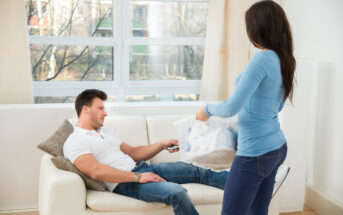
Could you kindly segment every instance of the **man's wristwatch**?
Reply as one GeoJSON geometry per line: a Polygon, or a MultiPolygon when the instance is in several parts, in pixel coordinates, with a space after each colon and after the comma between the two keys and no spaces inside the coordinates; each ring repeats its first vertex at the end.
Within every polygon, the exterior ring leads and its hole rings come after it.
{"type": "Polygon", "coordinates": [[[140,178],[140,173],[136,172],[133,172],[134,176],[134,182],[138,182],[140,178]]]}

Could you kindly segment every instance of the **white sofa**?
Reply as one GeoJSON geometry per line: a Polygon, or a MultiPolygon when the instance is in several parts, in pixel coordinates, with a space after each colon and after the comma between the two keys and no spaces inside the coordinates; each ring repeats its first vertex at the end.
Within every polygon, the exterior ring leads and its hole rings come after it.
{"type": "MultiPolygon", "coordinates": [[[[83,181],[77,174],[70,172],[58,169],[52,164],[50,155],[45,154],[41,160],[39,183],[39,205],[40,215],[76,215],[80,214],[133,215],[170,215],[174,214],[171,207],[160,203],[149,203],[124,196],[109,192],[100,192],[86,189],[83,181]]],[[[185,116],[186,115],[164,115],[162,116],[110,116],[105,119],[105,127],[112,129],[124,142],[133,145],[147,145],[164,139],[177,138],[176,130],[171,126],[173,122],[185,116]]],[[[203,215],[216,214],[220,214],[222,203],[223,190],[199,184],[184,184],[192,200],[199,213],[203,215]]],[[[152,163],[175,161],[179,160],[178,152],[171,154],[164,151],[148,161],[152,163]]],[[[272,200],[269,210],[269,215],[278,215],[278,193],[272,200]]]]}

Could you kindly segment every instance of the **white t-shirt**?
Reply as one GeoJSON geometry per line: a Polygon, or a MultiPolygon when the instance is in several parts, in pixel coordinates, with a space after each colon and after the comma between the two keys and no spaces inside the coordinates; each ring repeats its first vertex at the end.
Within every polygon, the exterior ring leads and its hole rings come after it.
{"type": "MultiPolygon", "coordinates": [[[[129,156],[125,154],[120,150],[121,140],[115,136],[112,132],[104,128],[100,128],[96,131],[83,129],[79,127],[74,126],[74,131],[68,138],[65,143],[63,147],[63,152],[65,157],[74,163],[75,159],[81,155],[86,154],[92,154],[99,163],[103,164],[108,165],[114,168],[125,171],[131,171],[136,165],[135,161],[129,156]]],[[[106,187],[111,193],[118,183],[109,183],[105,182],[106,187]]]]}

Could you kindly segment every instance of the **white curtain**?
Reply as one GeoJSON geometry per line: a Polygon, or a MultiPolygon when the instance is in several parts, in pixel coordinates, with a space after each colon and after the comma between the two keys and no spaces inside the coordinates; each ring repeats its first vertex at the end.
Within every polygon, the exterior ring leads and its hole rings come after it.
{"type": "Polygon", "coordinates": [[[233,91],[234,87],[234,79],[245,67],[249,59],[249,40],[246,33],[244,15],[246,10],[248,9],[252,2],[251,0],[209,0],[209,6],[205,50],[202,80],[200,94],[200,100],[210,101],[227,99],[233,91]]]}
{"type": "Polygon", "coordinates": [[[25,6],[25,2],[22,0],[0,0],[0,28],[2,32],[0,35],[0,104],[31,103],[33,103],[33,99],[32,80],[30,59],[28,41],[28,32],[26,23],[25,6]]]}

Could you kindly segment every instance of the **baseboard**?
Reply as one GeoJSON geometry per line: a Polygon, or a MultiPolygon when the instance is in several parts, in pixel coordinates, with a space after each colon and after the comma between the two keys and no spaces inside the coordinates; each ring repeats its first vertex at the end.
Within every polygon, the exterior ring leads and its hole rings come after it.
{"type": "Polygon", "coordinates": [[[343,208],[341,207],[336,203],[321,193],[311,185],[306,185],[305,204],[306,204],[317,212],[321,215],[342,215],[343,213],[343,208]]]}
{"type": "Polygon", "coordinates": [[[31,209],[27,210],[18,210],[4,211],[0,211],[0,215],[39,215],[39,210],[37,209],[31,209]]]}

